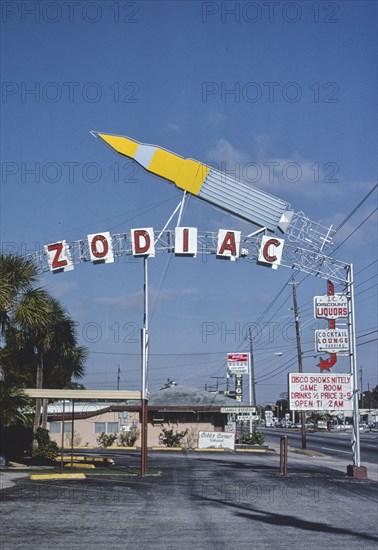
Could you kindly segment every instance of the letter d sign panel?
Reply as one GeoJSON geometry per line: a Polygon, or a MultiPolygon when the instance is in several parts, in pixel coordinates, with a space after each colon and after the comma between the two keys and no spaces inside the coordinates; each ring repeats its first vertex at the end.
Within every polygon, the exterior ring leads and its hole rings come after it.
{"type": "Polygon", "coordinates": [[[259,252],[258,263],[260,263],[272,267],[273,269],[277,269],[281,262],[282,255],[283,251],[284,241],[283,239],[279,239],[274,237],[264,236],[262,240],[259,252]]]}

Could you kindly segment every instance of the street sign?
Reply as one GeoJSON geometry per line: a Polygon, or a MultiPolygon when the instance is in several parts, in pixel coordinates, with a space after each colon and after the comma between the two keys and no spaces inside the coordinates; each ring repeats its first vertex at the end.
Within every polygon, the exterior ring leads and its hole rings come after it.
{"type": "Polygon", "coordinates": [[[246,413],[254,413],[256,412],[256,408],[251,406],[250,407],[246,406],[244,407],[221,407],[220,412],[223,413],[227,413],[231,414],[233,413],[237,414],[246,413]]]}
{"type": "Polygon", "coordinates": [[[327,295],[323,296],[314,296],[314,317],[318,319],[336,319],[346,317],[348,316],[348,310],[347,297],[343,295],[327,295]]]}
{"type": "Polygon", "coordinates": [[[335,374],[289,373],[289,396],[290,410],[304,410],[302,411],[315,410],[317,411],[326,410],[353,410],[353,399],[352,378],[350,374],[335,374]]]}
{"type": "Polygon", "coordinates": [[[249,374],[250,354],[248,353],[227,353],[227,367],[229,374],[234,375],[249,374]]]}
{"type": "Polygon", "coordinates": [[[315,335],[316,351],[319,352],[336,353],[349,351],[349,335],[347,329],[336,329],[330,329],[316,330],[315,335]]]}

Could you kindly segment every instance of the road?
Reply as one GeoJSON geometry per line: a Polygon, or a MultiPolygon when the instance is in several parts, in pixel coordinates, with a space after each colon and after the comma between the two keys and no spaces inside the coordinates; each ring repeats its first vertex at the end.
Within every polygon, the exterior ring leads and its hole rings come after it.
{"type": "MultiPolygon", "coordinates": [[[[352,460],[351,437],[352,437],[351,430],[344,432],[306,432],[307,448],[338,458],[346,460],[348,459],[352,460]]],[[[373,464],[377,468],[378,462],[378,431],[374,431],[370,432],[368,430],[360,432],[361,464],[373,464]]],[[[301,433],[299,429],[282,429],[266,428],[261,430],[266,434],[266,442],[279,443],[279,438],[283,435],[287,435],[289,446],[301,448],[301,433]]]]}
{"type": "MultiPolygon", "coordinates": [[[[2,550],[67,550],[126,548],[133,550],[228,550],[232,548],[250,548],[254,550],[287,550],[295,545],[308,550],[317,550],[322,546],[337,549],[360,547],[366,550],[376,550],[378,539],[376,519],[377,481],[348,478],[339,470],[324,466],[322,461],[304,456],[294,458],[288,477],[279,477],[277,453],[260,454],[208,452],[174,453],[150,453],[149,466],[160,470],[161,476],[143,478],[120,475],[98,476],[89,474],[86,480],[56,481],[41,481],[17,480],[14,487],[1,491],[3,522],[0,538],[2,550]]],[[[116,469],[138,465],[139,457],[136,453],[109,450],[107,455],[114,456],[116,469]]]]}

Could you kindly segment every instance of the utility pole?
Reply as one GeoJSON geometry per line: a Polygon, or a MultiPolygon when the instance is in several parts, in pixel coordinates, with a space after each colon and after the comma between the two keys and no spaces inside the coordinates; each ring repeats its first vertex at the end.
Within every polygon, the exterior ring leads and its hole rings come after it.
{"type": "Polygon", "coordinates": [[[211,390],[212,392],[219,393],[219,380],[223,380],[225,378],[222,376],[211,376],[210,378],[216,379],[216,385],[215,390],[211,390]]]}
{"type": "MultiPolygon", "coordinates": [[[[295,323],[296,335],[297,349],[298,365],[298,369],[299,373],[303,373],[302,355],[301,344],[300,326],[299,319],[299,314],[297,302],[296,286],[296,282],[293,277],[291,284],[293,291],[293,303],[295,323]]],[[[302,449],[306,449],[306,442],[305,419],[305,411],[300,411],[301,425],[301,429],[302,449]]]]}
{"type": "Polygon", "coordinates": [[[363,406],[363,372],[362,365],[359,370],[360,372],[360,396],[361,394],[360,403],[360,407],[362,410],[363,406]]]}
{"type": "Polygon", "coordinates": [[[250,361],[251,381],[251,385],[252,397],[251,402],[252,406],[256,407],[257,406],[256,397],[256,388],[255,375],[254,362],[253,345],[253,341],[252,330],[250,326],[249,328],[249,332],[250,354],[250,361]]]}
{"type": "Polygon", "coordinates": [[[117,390],[121,389],[120,388],[120,367],[118,364],[117,375],[117,390]]]}
{"type": "MultiPolygon", "coordinates": [[[[249,404],[256,408],[257,407],[256,398],[256,390],[255,375],[254,364],[253,345],[253,341],[252,330],[249,326],[249,332],[250,354],[250,365],[249,388],[249,404]]],[[[250,427],[250,432],[255,431],[255,423],[253,426],[251,416],[249,421],[250,427]]],[[[250,410],[250,415],[253,413],[250,410]]]]}

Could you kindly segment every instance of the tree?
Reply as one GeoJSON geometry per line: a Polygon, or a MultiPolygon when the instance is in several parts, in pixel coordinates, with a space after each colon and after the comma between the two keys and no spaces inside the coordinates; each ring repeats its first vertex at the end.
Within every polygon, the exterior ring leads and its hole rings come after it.
{"type": "Polygon", "coordinates": [[[0,325],[2,339],[6,336],[7,330],[15,325],[26,325],[30,327],[40,327],[48,324],[48,308],[45,300],[48,295],[45,291],[40,288],[33,288],[38,278],[38,272],[36,266],[31,260],[12,255],[0,254],[0,325]]]}
{"type": "Polygon", "coordinates": [[[14,386],[7,386],[3,379],[0,383],[0,400],[1,404],[0,411],[0,427],[9,427],[16,424],[27,425],[30,421],[30,401],[25,394],[22,389],[14,386]]]}
{"type": "MultiPolygon", "coordinates": [[[[87,354],[86,348],[77,345],[74,323],[61,304],[44,290],[35,286],[38,280],[38,270],[31,260],[11,255],[0,254],[0,322],[2,345],[0,352],[0,362],[4,370],[4,378],[8,387],[20,387],[35,386],[39,389],[43,387],[64,387],[71,383],[72,376],[80,378],[84,373],[84,364],[87,354]]],[[[34,433],[40,427],[42,402],[37,398],[34,421],[34,433]]],[[[45,412],[43,424],[47,423],[47,416],[45,412]]]]}
{"type": "Polygon", "coordinates": [[[287,392],[283,392],[279,394],[280,399],[276,401],[277,413],[277,417],[278,419],[282,418],[286,415],[285,414],[289,412],[289,405],[288,396],[287,392]]]}
{"type": "MultiPolygon", "coordinates": [[[[73,376],[79,378],[84,375],[84,364],[87,354],[87,350],[77,345],[74,323],[65,310],[57,300],[48,296],[46,300],[48,322],[44,326],[13,328],[8,331],[7,344],[6,350],[9,354],[10,360],[9,376],[20,380],[20,376],[29,385],[35,385],[38,390],[44,387],[64,387],[71,382],[73,376]]],[[[45,429],[47,422],[47,401],[45,405],[42,423],[41,422],[42,400],[37,399],[34,421],[34,433],[41,425],[45,429]]]]}

